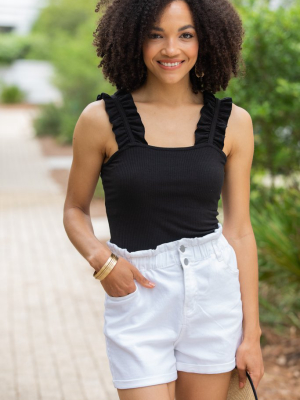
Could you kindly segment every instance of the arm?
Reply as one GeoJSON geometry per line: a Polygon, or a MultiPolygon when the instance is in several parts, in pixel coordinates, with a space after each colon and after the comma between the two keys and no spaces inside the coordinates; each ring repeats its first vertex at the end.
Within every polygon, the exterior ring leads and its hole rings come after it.
{"type": "MultiPolygon", "coordinates": [[[[226,137],[230,150],[225,168],[225,174],[224,183],[222,191],[222,198],[224,218],[223,223],[223,234],[235,250],[238,262],[242,301],[243,305],[243,346],[253,352],[254,355],[252,364],[257,380],[261,379],[263,371],[260,343],[261,330],[259,320],[258,281],[258,262],[256,242],[251,223],[249,206],[250,200],[250,175],[254,151],[254,137],[251,117],[247,111],[233,104],[232,112],[229,121],[226,133],[226,137]]],[[[242,381],[246,379],[246,375],[242,373],[240,375],[242,381]]]]}
{"type": "Polygon", "coordinates": [[[101,166],[105,157],[105,143],[107,139],[110,126],[104,107],[104,102],[103,100],[89,104],[83,111],[75,126],[73,137],[73,159],[68,182],[67,193],[64,206],[63,224],[69,239],[82,256],[86,259],[95,270],[99,270],[109,257],[110,253],[109,249],[101,244],[95,236],[90,216],[90,203],[94,194],[99,177],[101,166]]]}
{"type": "MultiPolygon", "coordinates": [[[[102,164],[105,157],[106,149],[109,145],[117,150],[117,145],[105,107],[104,101],[100,100],[89,104],[82,112],[76,124],[73,137],[73,160],[70,172],[66,197],[64,205],[63,222],[67,235],[74,246],[78,251],[89,263],[94,270],[99,271],[111,255],[110,249],[104,245],[95,237],[90,215],[90,205],[99,177],[102,164]]],[[[125,295],[135,290],[134,278],[142,285],[148,288],[153,287],[145,277],[133,265],[120,256],[117,264],[104,279],[100,281],[104,289],[110,296],[117,297],[125,295]]]]}

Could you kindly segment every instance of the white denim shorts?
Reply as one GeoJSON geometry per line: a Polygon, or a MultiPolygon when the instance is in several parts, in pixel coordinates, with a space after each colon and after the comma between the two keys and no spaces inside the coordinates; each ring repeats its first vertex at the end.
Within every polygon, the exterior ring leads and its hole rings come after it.
{"type": "Polygon", "coordinates": [[[136,287],[134,292],[121,297],[111,297],[105,291],[104,332],[108,359],[114,387],[122,389],[142,387],[170,382],[177,379],[177,371],[181,371],[205,374],[213,374],[231,371],[236,367],[236,351],[243,338],[242,324],[243,316],[238,267],[236,255],[234,250],[222,233],[222,225],[218,222],[218,228],[212,233],[202,237],[184,238],[171,242],[160,244],[154,249],[130,252],[109,241],[106,242],[112,252],[130,262],[148,279],[157,285],[153,288],[147,288],[134,280],[136,287]]]}

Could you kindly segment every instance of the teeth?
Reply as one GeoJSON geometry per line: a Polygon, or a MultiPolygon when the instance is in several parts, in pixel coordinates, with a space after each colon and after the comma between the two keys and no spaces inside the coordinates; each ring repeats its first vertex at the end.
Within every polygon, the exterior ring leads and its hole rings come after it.
{"type": "Polygon", "coordinates": [[[163,65],[169,67],[171,67],[179,65],[181,62],[171,63],[169,63],[159,62],[163,65]]]}

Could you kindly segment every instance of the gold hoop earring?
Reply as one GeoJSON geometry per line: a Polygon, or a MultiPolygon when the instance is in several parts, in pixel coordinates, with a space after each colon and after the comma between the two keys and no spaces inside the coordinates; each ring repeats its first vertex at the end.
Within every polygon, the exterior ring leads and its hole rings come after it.
{"type": "Polygon", "coordinates": [[[201,75],[198,74],[196,64],[195,66],[195,74],[197,78],[202,78],[204,76],[204,72],[203,71],[201,75]]]}

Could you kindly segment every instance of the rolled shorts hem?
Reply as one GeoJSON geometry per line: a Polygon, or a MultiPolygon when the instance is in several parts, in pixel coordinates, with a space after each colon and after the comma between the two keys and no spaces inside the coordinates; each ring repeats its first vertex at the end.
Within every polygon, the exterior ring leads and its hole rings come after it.
{"type": "Polygon", "coordinates": [[[236,365],[236,359],[234,358],[231,362],[227,363],[211,365],[200,365],[188,364],[180,362],[176,362],[177,369],[178,371],[189,372],[208,374],[221,373],[228,372],[234,369],[236,365]]]}
{"type": "Polygon", "coordinates": [[[142,387],[150,386],[159,384],[168,383],[177,379],[178,377],[177,371],[173,371],[175,372],[165,374],[146,377],[138,379],[128,380],[113,380],[114,387],[118,389],[128,389],[142,387]]]}

